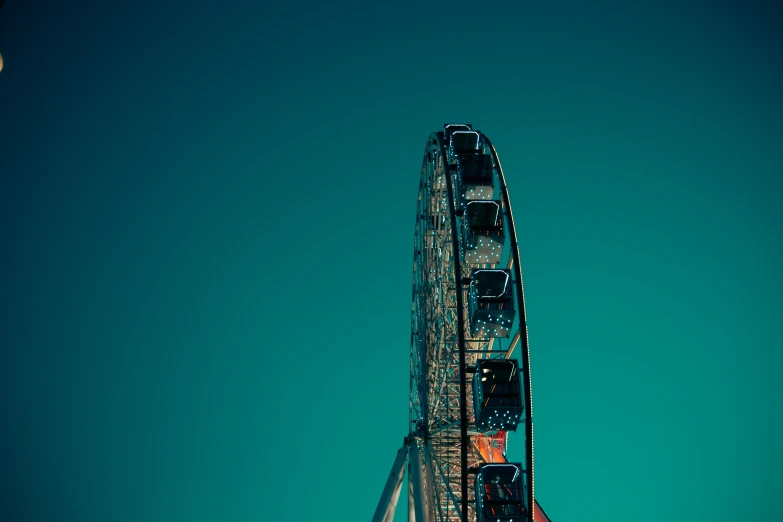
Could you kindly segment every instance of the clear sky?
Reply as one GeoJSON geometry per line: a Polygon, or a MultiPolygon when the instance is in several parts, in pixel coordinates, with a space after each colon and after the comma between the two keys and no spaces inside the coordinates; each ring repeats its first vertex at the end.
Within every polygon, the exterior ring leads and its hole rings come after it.
{"type": "MultiPolygon", "coordinates": [[[[536,494],[554,521],[783,521],[783,384],[781,177],[783,173],[783,15],[774,2],[332,2],[128,2],[8,0],[0,11],[0,136],[0,459],[0,519],[12,521],[368,521],[406,429],[413,226],[419,173],[426,138],[446,122],[469,122],[490,136],[504,164],[519,237],[528,308],[535,414],[536,494]]],[[[510,458],[523,452],[511,437],[510,458]]]]}

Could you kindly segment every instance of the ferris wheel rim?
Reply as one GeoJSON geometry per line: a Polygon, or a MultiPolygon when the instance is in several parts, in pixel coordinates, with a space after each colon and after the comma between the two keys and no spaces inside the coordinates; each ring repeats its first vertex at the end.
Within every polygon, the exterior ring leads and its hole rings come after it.
{"type": "Polygon", "coordinates": [[[519,332],[522,344],[520,351],[522,358],[522,374],[526,391],[524,395],[527,414],[527,420],[525,424],[526,458],[528,466],[528,503],[531,513],[534,508],[534,441],[533,418],[532,389],[529,348],[529,341],[526,316],[526,306],[524,292],[524,283],[522,275],[522,268],[513,216],[513,211],[511,205],[503,169],[495,148],[490,139],[484,135],[487,144],[497,165],[501,191],[507,209],[509,233],[511,252],[515,259],[513,268],[516,275],[515,282],[518,294],[518,301],[520,305],[519,316],[519,332]]]}

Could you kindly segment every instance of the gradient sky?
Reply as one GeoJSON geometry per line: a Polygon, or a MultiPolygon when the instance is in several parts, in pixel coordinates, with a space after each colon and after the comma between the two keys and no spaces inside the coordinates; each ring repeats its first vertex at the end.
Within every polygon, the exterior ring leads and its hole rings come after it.
{"type": "MultiPolygon", "coordinates": [[[[393,459],[406,434],[413,228],[419,171],[426,138],[446,122],[469,122],[490,136],[503,162],[518,230],[527,299],[535,409],[536,495],[554,521],[783,521],[783,377],[781,178],[783,174],[783,15],[773,2],[510,2],[506,5],[471,2],[350,3],[128,2],[7,0],[0,13],[0,48],[6,63],[0,75],[0,416],[0,519],[12,521],[367,521],[371,517],[393,459]]],[[[521,458],[523,446],[512,437],[508,456],[521,458]]]]}

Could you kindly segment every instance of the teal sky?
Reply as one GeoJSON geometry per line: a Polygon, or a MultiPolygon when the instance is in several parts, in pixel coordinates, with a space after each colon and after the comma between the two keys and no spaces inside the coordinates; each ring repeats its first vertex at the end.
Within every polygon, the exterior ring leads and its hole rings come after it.
{"type": "MultiPolygon", "coordinates": [[[[406,431],[413,229],[419,171],[426,138],[446,122],[470,122],[492,138],[504,166],[519,236],[528,310],[535,412],[536,495],[554,521],[783,521],[783,383],[783,261],[781,196],[783,169],[783,11],[772,2],[649,2],[369,3],[132,2],[8,0],[0,11],[0,48],[6,64],[0,75],[0,294],[0,519],[12,521],[368,521],[406,431]]],[[[523,446],[511,436],[510,458],[521,458],[523,446]]]]}

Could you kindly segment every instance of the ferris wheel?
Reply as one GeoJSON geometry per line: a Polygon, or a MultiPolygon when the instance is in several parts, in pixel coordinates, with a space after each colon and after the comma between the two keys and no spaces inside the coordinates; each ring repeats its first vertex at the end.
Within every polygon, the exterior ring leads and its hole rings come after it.
{"type": "Polygon", "coordinates": [[[414,243],[412,316],[411,320],[409,432],[398,452],[372,522],[392,522],[408,464],[408,522],[545,522],[550,520],[535,500],[534,489],[532,404],[529,355],[522,276],[513,218],[504,175],[496,152],[488,137],[468,124],[448,124],[427,138],[419,186],[414,243]],[[507,431],[515,431],[524,441],[524,460],[516,463],[506,459],[507,431]]]}

